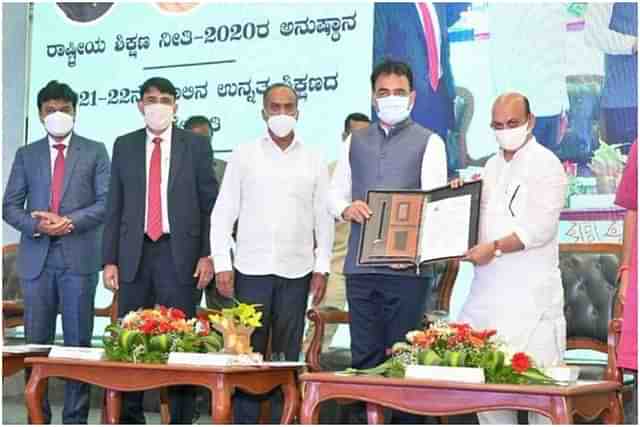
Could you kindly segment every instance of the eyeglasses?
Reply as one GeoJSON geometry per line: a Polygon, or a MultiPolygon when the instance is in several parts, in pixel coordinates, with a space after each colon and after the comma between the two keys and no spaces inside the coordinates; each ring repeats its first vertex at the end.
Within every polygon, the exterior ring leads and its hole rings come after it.
{"type": "Polygon", "coordinates": [[[146,105],[156,104],[159,103],[165,105],[173,105],[174,101],[173,97],[167,96],[163,96],[159,97],[155,96],[150,96],[143,98],[143,104],[146,105]]]}
{"type": "Polygon", "coordinates": [[[495,122],[496,121],[491,122],[490,127],[495,130],[511,129],[519,127],[526,123],[528,119],[526,118],[522,120],[512,119],[510,120],[505,123],[495,122]]]}

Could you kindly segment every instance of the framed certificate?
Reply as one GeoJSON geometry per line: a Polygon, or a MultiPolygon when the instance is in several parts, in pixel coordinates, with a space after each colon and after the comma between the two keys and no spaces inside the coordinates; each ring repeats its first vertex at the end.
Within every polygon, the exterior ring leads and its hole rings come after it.
{"type": "Polygon", "coordinates": [[[389,266],[393,264],[412,264],[418,267],[422,264],[449,259],[461,258],[468,249],[477,244],[482,181],[475,181],[464,185],[456,189],[446,186],[429,191],[411,190],[372,190],[368,192],[366,201],[373,214],[361,229],[358,258],[358,264],[365,266],[389,266]]]}

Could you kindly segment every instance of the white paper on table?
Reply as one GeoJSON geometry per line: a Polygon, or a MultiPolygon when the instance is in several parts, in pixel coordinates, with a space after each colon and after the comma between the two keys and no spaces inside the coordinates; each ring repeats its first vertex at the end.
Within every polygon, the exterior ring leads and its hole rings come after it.
{"type": "Polygon", "coordinates": [[[26,344],[22,345],[2,345],[2,353],[17,354],[33,353],[40,352],[45,353],[49,351],[49,349],[54,345],[38,344],[26,344]]]}
{"type": "Polygon", "coordinates": [[[103,348],[80,347],[53,346],[49,354],[49,358],[66,358],[86,360],[95,361],[99,361],[105,359],[105,352],[103,348]]]}
{"type": "Polygon", "coordinates": [[[468,250],[471,204],[472,199],[471,194],[428,202],[423,212],[420,248],[420,262],[443,258],[458,257],[463,255],[468,250]]]}

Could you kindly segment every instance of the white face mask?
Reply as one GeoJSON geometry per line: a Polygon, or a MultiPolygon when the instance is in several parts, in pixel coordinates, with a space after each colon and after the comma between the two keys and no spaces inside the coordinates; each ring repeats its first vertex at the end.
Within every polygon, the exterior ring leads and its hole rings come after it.
{"type": "Polygon", "coordinates": [[[283,114],[275,115],[268,118],[267,123],[268,127],[277,137],[282,138],[290,134],[295,128],[297,121],[295,117],[289,115],[283,114]]]}
{"type": "Polygon", "coordinates": [[[68,135],[72,130],[74,125],[74,117],[66,113],[59,111],[57,111],[46,116],[44,120],[44,125],[46,129],[49,134],[55,137],[64,137],[68,135]]]}
{"type": "Polygon", "coordinates": [[[525,142],[528,136],[529,132],[527,128],[528,124],[528,121],[522,125],[516,128],[508,129],[496,130],[494,131],[497,142],[502,149],[508,151],[515,151],[519,149],[525,142]]]}
{"type": "Polygon", "coordinates": [[[403,121],[409,117],[413,106],[409,104],[409,96],[396,96],[394,95],[376,99],[378,110],[377,115],[383,123],[393,126],[403,121]]]}
{"type": "Polygon", "coordinates": [[[173,106],[157,103],[144,106],[144,121],[148,128],[154,131],[162,131],[168,128],[171,124],[173,120],[173,106]]]}

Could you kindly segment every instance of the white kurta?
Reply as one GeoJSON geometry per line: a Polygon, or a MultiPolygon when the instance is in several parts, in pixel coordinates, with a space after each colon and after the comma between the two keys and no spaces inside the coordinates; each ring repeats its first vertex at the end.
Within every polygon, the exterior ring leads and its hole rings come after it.
{"type": "Polygon", "coordinates": [[[508,163],[500,152],[488,161],[483,174],[483,188],[480,217],[479,243],[493,242],[515,232],[524,245],[526,249],[496,258],[487,265],[476,267],[470,293],[460,315],[460,320],[470,323],[474,328],[497,328],[499,337],[514,351],[527,351],[542,365],[558,363],[566,347],[565,319],[563,314],[564,298],[559,266],[558,231],[560,212],[564,205],[567,180],[561,163],[553,153],[540,145],[532,138],[508,163]]]}

